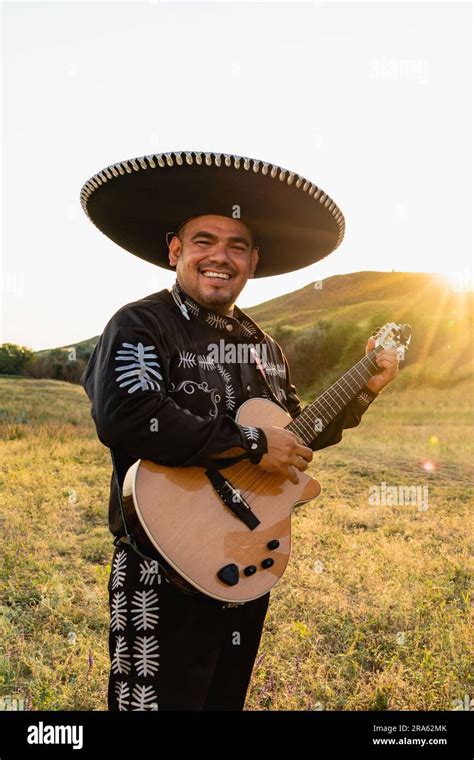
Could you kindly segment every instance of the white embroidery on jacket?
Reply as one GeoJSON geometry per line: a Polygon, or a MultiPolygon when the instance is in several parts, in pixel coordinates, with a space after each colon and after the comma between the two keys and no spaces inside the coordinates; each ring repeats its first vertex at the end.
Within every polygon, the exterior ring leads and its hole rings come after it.
{"type": "Polygon", "coordinates": [[[248,440],[253,441],[258,441],[259,437],[259,429],[253,426],[242,426],[242,427],[244,434],[248,440]]]}
{"type": "Polygon", "coordinates": [[[235,396],[233,388],[231,385],[225,385],[225,401],[227,410],[233,411],[235,407],[235,396]]]}
{"type": "Polygon", "coordinates": [[[216,366],[219,373],[224,380],[226,409],[229,411],[233,411],[236,405],[235,396],[235,392],[231,381],[232,377],[230,373],[226,370],[223,367],[219,362],[216,366]]]}
{"type": "Polygon", "coordinates": [[[282,378],[286,378],[286,369],[284,364],[278,363],[269,362],[265,362],[263,365],[265,370],[268,375],[278,376],[282,378]]]}
{"type": "Polygon", "coordinates": [[[206,317],[206,322],[212,326],[218,328],[224,329],[228,323],[226,319],[216,314],[211,312],[206,317]]]}
{"type": "Polygon", "coordinates": [[[180,358],[179,362],[178,367],[182,367],[189,368],[196,366],[196,356],[194,353],[187,351],[179,351],[179,356],[180,358]]]}
{"type": "Polygon", "coordinates": [[[160,363],[149,360],[157,358],[157,354],[150,353],[156,346],[145,346],[140,342],[136,345],[124,342],[122,345],[125,349],[119,349],[116,354],[115,360],[121,362],[132,362],[125,366],[117,367],[114,371],[122,373],[116,379],[121,387],[130,386],[127,393],[132,393],[138,389],[145,390],[160,390],[160,385],[154,377],[160,380],[163,379],[160,373],[151,367],[160,367],[160,363]]]}
{"type": "Polygon", "coordinates": [[[239,323],[242,329],[245,333],[251,337],[254,337],[258,335],[258,334],[254,326],[246,319],[241,319],[240,318],[239,323]]]}
{"type": "Polygon", "coordinates": [[[223,377],[224,381],[230,384],[231,383],[232,377],[229,371],[225,370],[221,364],[217,364],[217,368],[219,373],[223,377]]]}
{"type": "MultiPolygon", "coordinates": [[[[211,394],[211,400],[214,408],[209,411],[209,416],[213,417],[217,417],[218,413],[218,404],[221,399],[218,388],[210,388],[207,382],[198,383],[197,381],[189,380],[182,380],[177,387],[171,382],[168,391],[170,393],[175,393],[182,390],[189,395],[191,395],[195,393],[196,388],[205,392],[211,394]]],[[[183,409],[183,411],[190,413],[188,409],[183,409]]]]}
{"type": "Polygon", "coordinates": [[[360,392],[357,397],[357,401],[360,405],[364,406],[368,406],[373,400],[373,398],[368,394],[364,392],[360,392]]]}
{"type": "Polygon", "coordinates": [[[199,308],[196,303],[192,302],[188,299],[185,299],[185,303],[194,316],[198,316],[199,314],[199,308]]]}
{"type": "Polygon", "coordinates": [[[215,364],[209,356],[203,355],[198,355],[197,359],[200,367],[205,370],[212,371],[216,369],[216,365],[215,364]]]}

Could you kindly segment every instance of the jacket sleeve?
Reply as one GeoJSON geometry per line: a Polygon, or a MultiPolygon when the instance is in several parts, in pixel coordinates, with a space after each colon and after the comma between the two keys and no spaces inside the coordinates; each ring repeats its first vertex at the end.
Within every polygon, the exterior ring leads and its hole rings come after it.
{"type": "MultiPolygon", "coordinates": [[[[372,391],[365,385],[353,400],[351,400],[334,418],[308,445],[314,451],[336,444],[342,440],[343,429],[352,428],[358,426],[363,415],[369,406],[378,395],[372,391]]],[[[286,378],[286,400],[285,404],[289,412],[294,419],[301,413],[302,409],[299,397],[296,392],[296,387],[291,381],[291,377],[288,363],[285,356],[286,378]]]]}
{"type": "Polygon", "coordinates": [[[81,382],[91,402],[91,412],[100,441],[107,447],[120,450],[134,459],[146,459],[170,466],[209,466],[212,456],[237,447],[242,457],[255,456],[266,451],[267,444],[264,432],[259,428],[239,425],[230,416],[202,417],[180,406],[167,394],[170,354],[161,327],[144,314],[129,309],[125,314],[115,315],[107,325],[81,378],[81,382]]]}

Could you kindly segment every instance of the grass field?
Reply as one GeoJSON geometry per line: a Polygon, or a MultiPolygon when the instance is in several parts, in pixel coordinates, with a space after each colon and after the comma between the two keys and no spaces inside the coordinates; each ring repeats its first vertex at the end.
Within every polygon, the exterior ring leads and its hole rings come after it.
{"type": "MultiPolygon", "coordinates": [[[[450,389],[387,388],[367,412],[358,428],[346,431],[342,442],[315,455],[311,472],[322,483],[323,495],[295,512],[293,551],[288,571],[272,593],[265,629],[245,708],[249,710],[447,710],[474,696],[473,649],[470,585],[472,570],[469,541],[472,534],[472,453],[469,449],[473,387],[465,382],[450,389]],[[429,505],[426,510],[412,504],[370,505],[368,489],[384,482],[388,485],[428,486],[429,505]]],[[[98,442],[83,389],[63,382],[4,378],[0,380],[2,535],[1,661],[0,698],[23,699],[28,710],[106,710],[108,624],[107,587],[113,545],[106,523],[110,464],[108,451],[98,442]]]]}

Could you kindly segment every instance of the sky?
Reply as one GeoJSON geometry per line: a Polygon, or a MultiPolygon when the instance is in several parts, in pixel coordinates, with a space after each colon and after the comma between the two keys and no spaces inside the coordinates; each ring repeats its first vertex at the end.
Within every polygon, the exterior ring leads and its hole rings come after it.
{"type": "Polygon", "coordinates": [[[333,198],[345,215],[346,235],[340,247],[322,262],[290,274],[248,282],[237,303],[245,308],[333,275],[364,270],[441,272],[460,288],[469,282],[472,250],[472,28],[470,3],[446,2],[210,2],[15,2],[1,4],[2,61],[1,282],[0,342],[14,342],[37,350],[71,344],[100,334],[115,311],[127,303],[172,285],[175,276],[122,250],[93,226],[80,207],[79,194],[83,183],[106,166],[129,158],[170,151],[199,150],[248,156],[276,164],[308,178],[333,198]]]}

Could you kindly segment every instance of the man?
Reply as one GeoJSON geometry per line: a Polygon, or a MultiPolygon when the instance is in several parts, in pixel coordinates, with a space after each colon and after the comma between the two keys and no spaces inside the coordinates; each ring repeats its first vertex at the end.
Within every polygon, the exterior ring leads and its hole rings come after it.
{"type": "MultiPolygon", "coordinates": [[[[296,483],[311,461],[314,451],[341,441],[343,429],[356,426],[378,392],[395,377],[399,365],[394,351],[382,351],[376,360],[380,370],[329,425],[307,447],[297,435],[280,427],[241,426],[234,420],[238,407],[250,397],[269,397],[296,418],[302,409],[281,347],[234,304],[249,278],[259,275],[259,245],[263,238],[263,272],[288,270],[288,250],[280,249],[280,263],[270,262],[266,232],[273,226],[279,227],[280,239],[294,237],[295,205],[286,232],[283,224],[286,204],[299,199],[265,187],[274,204],[275,222],[258,225],[267,212],[255,210],[262,188],[245,181],[245,198],[252,201],[254,225],[233,217],[240,177],[200,172],[205,207],[218,213],[201,213],[202,206],[185,193],[186,182],[177,185],[171,173],[158,177],[152,189],[146,176],[146,194],[140,198],[140,183],[126,188],[111,202],[91,204],[90,182],[83,197],[86,212],[106,234],[128,250],[163,266],[163,253],[152,252],[156,207],[145,219],[145,233],[130,212],[129,205],[135,197],[134,211],[141,210],[153,198],[171,204],[161,215],[172,224],[177,217],[173,205],[178,202],[185,208],[184,223],[177,223],[167,249],[169,267],[176,267],[176,282],[171,290],[163,290],[123,307],[109,321],[81,380],[92,402],[92,413],[100,440],[113,451],[117,478],[112,477],[108,526],[117,539],[109,583],[111,668],[107,703],[111,710],[242,710],[259,645],[270,593],[245,604],[226,604],[197,592],[177,577],[149,541],[134,546],[121,512],[119,494],[126,471],[139,457],[171,466],[221,466],[246,458],[264,470],[279,473],[296,483]],[[260,348],[264,361],[225,362],[208,351],[221,342],[260,348]]],[[[321,258],[336,241],[324,238],[310,255],[321,258]]],[[[302,244],[293,264],[307,263],[308,249],[302,244]]],[[[302,217],[295,237],[306,238],[302,217]]],[[[322,217],[318,229],[328,222],[322,217]]]]}

